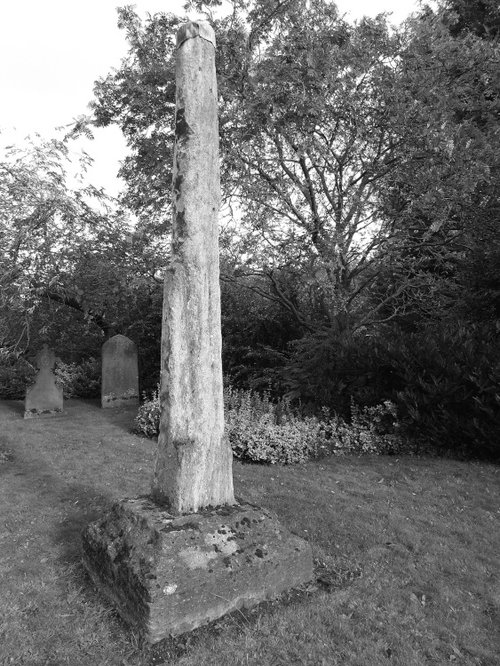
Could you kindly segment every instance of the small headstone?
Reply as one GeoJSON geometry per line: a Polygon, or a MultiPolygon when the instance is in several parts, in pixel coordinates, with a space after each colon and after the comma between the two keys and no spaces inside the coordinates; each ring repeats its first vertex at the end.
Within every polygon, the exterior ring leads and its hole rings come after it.
{"type": "Polygon", "coordinates": [[[112,408],[127,405],[138,405],[139,401],[138,376],[138,358],[136,344],[125,336],[118,334],[107,340],[102,347],[102,369],[101,402],[103,408],[112,408]]]}
{"type": "Polygon", "coordinates": [[[51,416],[59,414],[63,412],[63,389],[56,384],[56,378],[54,371],[56,360],[55,353],[45,344],[42,349],[37,355],[35,359],[35,365],[38,369],[34,384],[26,390],[24,418],[34,418],[44,416],[51,416]]]}

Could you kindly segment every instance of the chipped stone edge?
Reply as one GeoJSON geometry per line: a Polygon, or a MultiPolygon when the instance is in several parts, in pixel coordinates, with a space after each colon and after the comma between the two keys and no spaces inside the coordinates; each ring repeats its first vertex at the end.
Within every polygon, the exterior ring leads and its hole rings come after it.
{"type": "Polygon", "coordinates": [[[208,22],[204,21],[192,21],[183,25],[178,29],[176,39],[176,46],[178,50],[181,47],[183,43],[192,38],[199,37],[211,43],[215,49],[216,43],[215,32],[208,22]]]}
{"type": "MultiPolygon", "coordinates": [[[[157,505],[148,495],[135,498],[126,498],[115,502],[107,516],[88,525],[82,534],[83,544],[83,564],[94,584],[115,607],[118,614],[150,644],[155,644],[168,636],[175,636],[193,630],[242,607],[250,608],[268,599],[275,598],[287,589],[298,586],[312,579],[314,575],[311,546],[307,542],[280,525],[276,513],[240,500],[237,505],[212,507],[197,514],[173,515],[164,507],[157,505]],[[264,572],[265,584],[258,584],[255,588],[247,587],[226,599],[215,594],[212,606],[204,605],[202,611],[184,609],[182,618],[175,621],[170,618],[160,621],[163,605],[167,597],[173,598],[178,592],[178,579],[166,577],[164,571],[158,581],[162,594],[138,606],[146,611],[138,613],[131,610],[131,599],[123,585],[111,583],[100,575],[101,568],[93,561],[92,551],[97,552],[92,542],[97,533],[96,544],[108,542],[103,552],[105,559],[112,559],[116,556],[113,532],[107,528],[117,519],[118,523],[127,522],[132,526],[140,525],[142,530],[159,535],[160,541],[150,540],[144,546],[150,550],[159,548],[166,554],[165,546],[176,541],[176,533],[186,530],[199,531],[198,522],[213,521],[217,532],[207,531],[195,546],[179,549],[176,556],[187,570],[210,569],[211,553],[207,548],[215,547],[229,572],[226,576],[238,575],[239,567],[235,570],[226,562],[230,555],[239,553],[232,545],[231,537],[239,523],[232,524],[235,519],[243,523],[270,521],[272,529],[269,533],[271,539],[276,538],[276,545],[286,541],[289,549],[285,552],[281,570],[288,572],[290,579],[270,580],[275,570],[268,564],[264,572]],[[304,567],[305,560],[310,560],[310,566],[304,567]],[[101,539],[106,532],[111,539],[101,539]],[[248,510],[255,515],[255,520],[248,514],[248,510]],[[239,519],[240,512],[244,513],[243,518],[239,519]],[[144,510],[150,515],[144,517],[144,510]],[[231,532],[230,536],[226,536],[226,531],[231,532]],[[90,546],[89,552],[85,544],[90,546]]],[[[146,560],[153,565],[153,570],[145,572],[145,579],[156,578],[156,572],[161,570],[153,552],[146,560]]],[[[259,561],[267,558],[269,545],[267,541],[254,552],[259,561]]],[[[128,528],[118,536],[120,541],[129,532],[128,528]]],[[[224,574],[219,572],[220,582],[225,582],[224,574]]],[[[134,608],[138,608],[136,599],[134,608]]]]}
{"type": "Polygon", "coordinates": [[[56,416],[61,415],[65,415],[66,413],[63,408],[57,408],[45,410],[41,410],[34,408],[30,409],[25,409],[24,415],[24,419],[28,419],[44,417],[56,416]]]}

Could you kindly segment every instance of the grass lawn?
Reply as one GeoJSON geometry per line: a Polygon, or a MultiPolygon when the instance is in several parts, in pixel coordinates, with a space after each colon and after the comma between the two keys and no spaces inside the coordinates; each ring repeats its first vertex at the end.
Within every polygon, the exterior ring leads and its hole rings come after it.
{"type": "Polygon", "coordinates": [[[491,465],[409,457],[346,457],[287,467],[234,464],[236,494],[243,499],[273,509],[287,528],[309,539],[318,562],[318,582],[300,595],[247,613],[238,613],[154,651],[143,648],[91,585],[80,563],[80,533],[88,522],[100,516],[113,499],[148,493],[155,443],[130,434],[133,413],[126,410],[101,410],[95,402],[67,401],[65,416],[23,421],[21,402],[0,402],[0,665],[60,666],[149,665],[170,662],[184,666],[283,665],[297,664],[357,666],[447,664],[499,666],[500,658],[500,468],[491,465]]]}

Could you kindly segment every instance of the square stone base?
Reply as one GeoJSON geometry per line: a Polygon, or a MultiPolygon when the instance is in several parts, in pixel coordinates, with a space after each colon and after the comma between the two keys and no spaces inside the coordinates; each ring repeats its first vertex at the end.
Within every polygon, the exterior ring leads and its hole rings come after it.
{"type": "Polygon", "coordinates": [[[247,504],[208,509],[195,514],[174,517],[147,497],[127,499],[115,504],[108,515],[87,527],[83,535],[84,563],[96,586],[112,602],[123,619],[152,644],[166,637],[184,633],[242,607],[250,607],[313,579],[312,553],[308,543],[284,529],[272,512],[247,504]]]}
{"type": "Polygon", "coordinates": [[[45,409],[40,409],[32,408],[30,409],[25,409],[24,415],[24,419],[28,419],[46,417],[59,416],[64,414],[63,408],[45,409]]]}
{"type": "Polygon", "coordinates": [[[101,396],[101,407],[105,409],[112,408],[110,409],[125,407],[138,407],[140,403],[138,395],[134,394],[130,395],[130,394],[117,395],[112,393],[104,395],[101,396]]]}

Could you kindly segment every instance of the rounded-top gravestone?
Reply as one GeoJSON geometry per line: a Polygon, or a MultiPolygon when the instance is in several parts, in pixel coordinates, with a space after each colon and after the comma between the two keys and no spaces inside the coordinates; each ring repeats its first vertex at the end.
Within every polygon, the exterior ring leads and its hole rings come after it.
{"type": "Polygon", "coordinates": [[[56,362],[56,357],[54,352],[45,344],[35,358],[35,365],[38,370],[34,384],[26,390],[24,418],[34,418],[42,416],[52,416],[62,413],[63,409],[63,391],[62,387],[57,385],[54,370],[56,362]]]}
{"type": "Polygon", "coordinates": [[[127,405],[138,405],[139,401],[138,378],[138,358],[136,344],[126,336],[118,334],[107,340],[102,347],[102,372],[101,395],[101,404],[103,408],[112,408],[127,405]]]}

